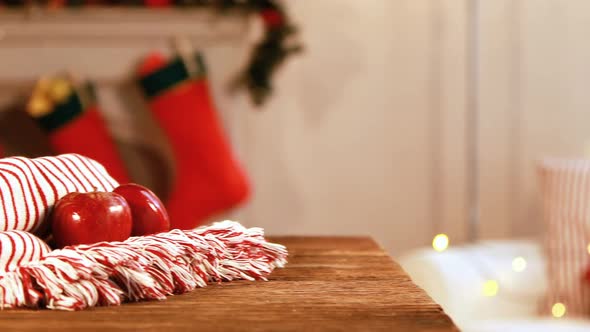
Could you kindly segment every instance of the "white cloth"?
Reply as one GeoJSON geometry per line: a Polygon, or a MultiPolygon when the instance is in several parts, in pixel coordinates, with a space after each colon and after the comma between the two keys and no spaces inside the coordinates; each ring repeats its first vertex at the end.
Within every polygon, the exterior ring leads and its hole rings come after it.
{"type": "Polygon", "coordinates": [[[415,250],[396,259],[414,281],[428,293],[436,302],[440,304],[462,331],[471,332],[484,332],[573,331],[590,331],[590,320],[576,320],[569,318],[554,319],[540,316],[538,310],[548,286],[546,271],[547,265],[542,246],[538,240],[522,239],[518,240],[496,240],[484,241],[474,244],[451,247],[443,252],[437,252],[430,248],[415,250]],[[482,293],[484,285],[489,280],[497,281],[498,289],[496,296],[487,297],[482,293]],[[513,265],[516,257],[523,259],[527,264],[516,271],[513,265]]]}
{"type": "Polygon", "coordinates": [[[500,320],[496,321],[492,320],[486,321],[481,321],[462,326],[461,330],[464,332],[586,332],[590,330],[590,323],[586,320],[564,319],[539,318],[539,319],[504,320],[500,320]]]}

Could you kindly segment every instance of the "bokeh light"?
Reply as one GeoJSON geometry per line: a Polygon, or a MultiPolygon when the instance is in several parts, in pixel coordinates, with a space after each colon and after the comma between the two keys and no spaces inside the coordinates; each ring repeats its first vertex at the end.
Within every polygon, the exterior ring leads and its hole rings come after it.
{"type": "Polygon", "coordinates": [[[566,312],[566,308],[564,304],[558,302],[553,305],[551,310],[553,317],[558,318],[560,318],[564,316],[566,312]]]}
{"type": "Polygon", "coordinates": [[[521,272],[525,270],[527,265],[527,263],[525,259],[523,257],[519,256],[517,257],[515,257],[512,262],[512,269],[516,272],[521,272]]]}
{"type": "Polygon", "coordinates": [[[494,280],[489,280],[485,282],[483,286],[483,292],[484,296],[492,297],[493,296],[497,295],[499,288],[498,282],[494,280]]]}
{"type": "Polygon", "coordinates": [[[447,235],[445,234],[438,234],[433,238],[432,245],[433,247],[436,251],[441,252],[447,249],[449,245],[449,239],[447,235]]]}

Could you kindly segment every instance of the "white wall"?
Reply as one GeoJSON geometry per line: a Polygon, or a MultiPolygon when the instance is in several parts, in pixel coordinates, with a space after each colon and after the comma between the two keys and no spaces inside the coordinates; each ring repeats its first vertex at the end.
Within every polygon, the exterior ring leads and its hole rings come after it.
{"type": "MultiPolygon", "coordinates": [[[[259,220],[272,230],[302,233],[371,233],[393,252],[426,243],[435,232],[446,231],[456,243],[465,240],[468,206],[465,151],[467,122],[466,49],[470,31],[466,27],[468,8],[477,1],[450,1],[341,1],[337,7],[328,1],[299,1],[293,4],[294,15],[300,19],[310,51],[287,67],[277,82],[282,90],[266,108],[268,113],[253,116],[255,129],[252,146],[272,145],[258,154],[270,158],[248,158],[248,164],[265,184],[248,212],[248,220],[259,220]],[[273,186],[284,173],[293,177],[283,203],[270,210],[266,202],[277,201],[273,186]],[[274,218],[287,218],[289,226],[273,223],[274,218]],[[281,213],[293,211],[286,217],[281,213]]],[[[539,235],[543,229],[538,206],[535,161],[547,156],[588,157],[590,142],[590,97],[590,56],[585,37],[590,29],[590,2],[582,0],[479,0],[477,33],[479,117],[478,122],[479,238],[492,238],[539,235]]]]}
{"type": "Polygon", "coordinates": [[[272,233],[309,234],[371,234],[394,253],[412,247],[428,244],[435,233],[444,230],[457,240],[464,236],[465,201],[464,192],[464,71],[463,41],[464,15],[461,3],[454,1],[348,1],[299,1],[291,3],[292,15],[302,28],[301,38],[307,47],[305,54],[291,60],[276,79],[276,94],[261,112],[241,112],[236,121],[240,123],[240,145],[256,186],[256,196],[242,214],[246,223],[263,225],[272,233]]]}
{"type": "MultiPolygon", "coordinates": [[[[233,215],[247,224],[264,226],[270,234],[335,234],[372,235],[394,253],[413,247],[427,244],[436,232],[445,231],[456,241],[464,237],[465,200],[464,155],[464,20],[463,5],[455,1],[349,1],[335,3],[328,1],[299,1],[291,3],[291,13],[302,29],[301,37],[307,52],[288,62],[275,78],[276,94],[262,110],[253,110],[245,95],[228,95],[226,88],[231,78],[240,69],[252,43],[242,23],[231,24],[213,23],[223,37],[209,32],[208,26],[197,25],[195,43],[205,50],[210,65],[215,96],[234,142],[255,184],[255,193],[251,203],[233,215]]],[[[145,37],[139,22],[133,30],[142,37],[130,42],[110,28],[92,28],[92,20],[50,16],[47,24],[68,24],[62,39],[48,33],[40,38],[36,33],[50,31],[47,27],[32,29],[30,23],[3,21],[6,33],[0,43],[0,81],[4,97],[14,95],[15,85],[24,92],[38,75],[66,68],[96,80],[103,108],[118,139],[123,145],[132,142],[161,147],[153,124],[141,117],[143,103],[128,87],[130,71],[137,58],[152,48],[166,49],[170,43],[161,32],[153,42],[145,37]],[[85,33],[95,36],[85,39],[85,33]]],[[[142,156],[127,154],[126,160],[136,166],[135,176],[149,183],[152,170],[142,156]]]]}
{"type": "Polygon", "coordinates": [[[582,0],[563,1],[553,0],[533,0],[519,1],[503,0],[499,1],[482,1],[481,76],[482,111],[480,139],[482,144],[480,149],[481,169],[482,234],[487,237],[499,237],[537,234],[543,229],[538,206],[535,167],[536,161],[547,156],[570,157],[588,157],[588,144],[590,136],[590,102],[588,91],[590,84],[590,50],[584,40],[590,28],[590,3],[582,0]]]}
{"type": "MultiPolygon", "coordinates": [[[[237,148],[256,186],[252,202],[234,215],[247,224],[263,226],[272,234],[372,234],[392,253],[427,244],[435,233],[445,231],[455,243],[466,239],[467,194],[466,165],[466,78],[467,1],[441,0],[354,1],[301,0],[289,2],[291,12],[301,28],[306,52],[287,62],[275,79],[275,95],[262,110],[253,110],[245,95],[228,95],[226,86],[242,65],[254,37],[247,35],[246,22],[239,19],[197,20],[195,43],[205,50],[210,67],[216,100],[237,148]]],[[[480,0],[479,92],[481,112],[479,121],[481,234],[483,238],[535,234],[541,230],[535,200],[534,160],[545,155],[580,155],[584,151],[590,127],[587,109],[588,53],[584,37],[590,26],[590,5],[586,1],[528,0],[480,0]]],[[[128,81],[133,62],[150,48],[170,49],[166,34],[129,43],[102,36],[99,45],[81,38],[22,42],[7,35],[0,42],[0,98],[14,94],[11,81],[27,82],[38,75],[66,67],[106,82],[115,77],[128,81]]],[[[158,145],[157,135],[144,135],[155,127],[137,116],[143,106],[138,97],[121,99],[121,84],[100,84],[101,100],[119,140],[158,145]]],[[[137,165],[142,165],[142,156],[126,157],[137,165]]],[[[70,31],[77,33],[86,22],[77,22],[70,31]]],[[[169,27],[179,24],[174,17],[162,25],[169,27]]],[[[137,176],[149,180],[150,168],[137,176]]]]}

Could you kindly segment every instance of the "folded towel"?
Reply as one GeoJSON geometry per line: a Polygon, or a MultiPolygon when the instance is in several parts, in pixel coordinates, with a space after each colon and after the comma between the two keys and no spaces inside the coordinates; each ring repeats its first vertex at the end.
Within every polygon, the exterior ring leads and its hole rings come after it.
{"type": "Polygon", "coordinates": [[[23,157],[13,157],[0,159],[0,231],[15,230],[29,231],[35,233],[43,231],[46,227],[45,219],[47,214],[56,201],[71,192],[112,191],[118,184],[107,172],[101,164],[89,158],[75,154],[65,154],[60,156],[31,159],[23,157]]]}
{"type": "Polygon", "coordinates": [[[6,271],[12,271],[22,264],[38,261],[42,257],[50,252],[49,246],[39,238],[27,232],[21,231],[6,231],[4,232],[0,232],[0,278],[6,271]]]}
{"type": "Polygon", "coordinates": [[[187,231],[176,229],[169,232],[130,238],[122,242],[102,242],[89,245],[72,246],[50,252],[37,261],[20,264],[18,268],[0,276],[0,309],[24,307],[37,308],[42,307],[58,310],[79,310],[91,307],[119,305],[124,301],[163,300],[168,296],[188,292],[198,287],[204,287],[211,282],[239,280],[265,280],[274,269],[285,265],[288,254],[284,246],[269,242],[265,239],[263,230],[259,228],[246,228],[237,222],[223,221],[209,226],[187,231]]]}

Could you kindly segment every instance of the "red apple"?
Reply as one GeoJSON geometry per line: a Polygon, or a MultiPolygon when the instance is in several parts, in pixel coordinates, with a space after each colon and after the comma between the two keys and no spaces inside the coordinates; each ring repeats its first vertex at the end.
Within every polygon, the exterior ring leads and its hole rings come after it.
{"type": "Polygon", "coordinates": [[[124,241],[131,235],[132,221],[131,210],[126,200],[118,194],[109,192],[98,192],[80,193],[74,192],[62,197],[55,205],[50,217],[53,235],[56,243],[59,247],[78,244],[89,244],[104,241],[124,241]]]}
{"type": "Polygon", "coordinates": [[[149,189],[140,185],[132,183],[128,183],[115,188],[113,192],[118,194],[125,198],[130,207],[133,221],[132,232],[132,236],[137,236],[153,234],[168,231],[170,230],[170,222],[168,214],[164,206],[158,197],[149,189]]]}

